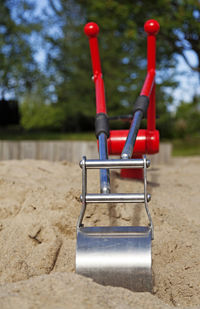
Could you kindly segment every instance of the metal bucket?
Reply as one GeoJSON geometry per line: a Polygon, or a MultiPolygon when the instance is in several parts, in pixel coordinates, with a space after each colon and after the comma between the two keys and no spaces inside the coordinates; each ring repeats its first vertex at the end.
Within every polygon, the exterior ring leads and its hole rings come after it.
{"type": "Polygon", "coordinates": [[[82,171],[82,197],[81,195],[82,207],[77,226],[76,270],[76,273],[89,277],[100,284],[107,285],[124,287],[134,291],[152,291],[152,275],[151,242],[153,238],[153,226],[149,210],[147,205],[150,197],[146,190],[147,186],[146,169],[149,163],[144,156],[144,159],[122,160],[87,160],[84,157],[80,164],[82,171]],[[121,167],[137,168],[139,167],[144,169],[144,193],[135,194],[116,194],[87,194],[87,168],[123,168],[121,167]],[[84,227],[82,223],[87,203],[112,203],[110,202],[144,203],[149,222],[149,226],[124,226],[92,227],[84,227]]]}
{"type": "Polygon", "coordinates": [[[151,268],[152,264],[151,253],[151,241],[152,237],[150,228],[141,226],[137,227],[112,227],[81,227],[77,229],[76,269],[77,273],[91,278],[98,283],[105,285],[118,286],[127,288],[134,291],[152,291],[152,273],[151,268]]]}

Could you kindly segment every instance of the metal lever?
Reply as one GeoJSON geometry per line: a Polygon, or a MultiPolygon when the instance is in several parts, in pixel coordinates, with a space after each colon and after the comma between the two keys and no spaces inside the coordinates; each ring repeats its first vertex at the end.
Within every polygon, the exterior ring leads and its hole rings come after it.
{"type": "Polygon", "coordinates": [[[130,159],[132,156],[134,146],[138,132],[142,118],[143,118],[143,111],[139,110],[137,110],[134,115],[134,117],[132,121],[127,139],[121,155],[121,158],[124,159],[130,159]]]}
{"type": "MultiPolygon", "coordinates": [[[[109,194],[110,192],[110,178],[109,169],[101,169],[100,172],[100,187],[101,193],[105,194],[109,194]]],[[[108,160],[107,147],[107,138],[105,133],[100,133],[98,137],[99,143],[99,159],[102,160],[108,160]]]]}

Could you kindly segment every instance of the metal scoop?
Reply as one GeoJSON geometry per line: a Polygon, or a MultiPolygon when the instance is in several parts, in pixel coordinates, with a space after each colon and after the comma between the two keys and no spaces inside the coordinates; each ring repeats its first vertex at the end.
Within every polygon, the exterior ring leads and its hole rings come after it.
{"type": "Polygon", "coordinates": [[[144,155],[144,159],[114,160],[88,160],[84,157],[80,164],[82,171],[82,210],[78,221],[77,228],[76,268],[76,272],[82,275],[93,278],[97,282],[104,285],[118,286],[130,289],[136,291],[152,291],[152,273],[151,268],[152,264],[151,257],[151,241],[153,237],[153,226],[150,214],[148,208],[148,203],[150,196],[146,191],[147,186],[146,169],[150,164],[144,155]],[[87,203],[98,203],[118,202],[139,203],[144,203],[149,221],[149,226],[124,226],[92,227],[84,227],[82,223],[87,203]],[[144,193],[132,194],[87,194],[87,190],[86,186],[87,180],[87,168],[113,169],[114,168],[144,168],[144,193]]]}

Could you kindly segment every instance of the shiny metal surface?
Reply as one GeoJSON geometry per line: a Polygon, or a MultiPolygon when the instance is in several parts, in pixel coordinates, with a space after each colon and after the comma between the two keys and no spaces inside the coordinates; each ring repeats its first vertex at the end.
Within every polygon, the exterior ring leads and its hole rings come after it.
{"type": "Polygon", "coordinates": [[[135,291],[152,291],[152,280],[151,267],[152,263],[151,258],[151,229],[147,227],[143,227],[84,227],[77,230],[76,268],[76,273],[92,278],[97,282],[104,285],[120,286],[135,291]]]}
{"type": "MultiPolygon", "coordinates": [[[[118,193],[114,194],[86,194],[85,199],[86,203],[144,203],[145,201],[145,197],[143,193],[127,194],[121,193],[118,193]]],[[[151,194],[147,194],[147,201],[149,202],[151,198],[151,194]]],[[[82,202],[83,200],[82,195],[81,197],[80,196],[82,202]]]]}
{"type": "Polygon", "coordinates": [[[143,156],[144,162],[144,193],[145,201],[144,199],[145,209],[149,220],[149,224],[152,232],[151,235],[153,241],[154,238],[154,228],[150,212],[148,206],[148,202],[149,202],[148,198],[147,189],[147,160],[145,155],[143,156]]]}
{"type": "MultiPolygon", "coordinates": [[[[134,159],[126,160],[114,159],[110,159],[108,160],[88,160],[85,162],[87,170],[88,169],[93,169],[100,168],[98,169],[105,168],[113,169],[128,168],[144,168],[144,160],[142,159],[134,159]]],[[[146,164],[148,168],[150,165],[150,160],[146,160],[146,164]]],[[[80,162],[80,166],[82,169],[82,165],[83,163],[81,160],[80,162]]]]}
{"type": "Polygon", "coordinates": [[[87,192],[87,174],[86,163],[85,165],[86,161],[86,157],[84,156],[82,159],[82,196],[81,203],[82,201],[82,206],[79,218],[78,217],[77,228],[78,228],[82,225],[82,221],[86,210],[86,197],[85,199],[87,192]]]}
{"type": "MultiPolygon", "coordinates": [[[[126,194],[122,193],[108,194],[87,194],[87,161],[84,156],[80,165],[82,169],[82,207],[77,226],[76,268],[76,272],[82,275],[90,277],[100,284],[124,287],[136,291],[152,291],[151,258],[151,241],[153,238],[153,225],[150,213],[148,207],[148,203],[150,196],[147,192],[147,176],[146,171],[148,162],[145,155],[143,158],[144,178],[144,193],[136,193],[126,194]],[[107,203],[110,202],[144,202],[146,211],[149,221],[149,226],[121,227],[84,227],[82,223],[86,208],[88,203],[107,203]]],[[[104,167],[104,161],[101,166],[104,167]]],[[[98,165],[96,168],[100,168],[98,165]]]]}
{"type": "MultiPolygon", "coordinates": [[[[100,187],[101,193],[106,194],[110,193],[110,178],[109,169],[101,169],[100,172],[100,187]]],[[[106,160],[108,159],[107,144],[107,138],[105,133],[101,133],[98,137],[99,145],[99,159],[102,160],[106,160]]]]}
{"type": "Polygon", "coordinates": [[[143,115],[143,112],[139,110],[135,112],[134,117],[131,124],[129,131],[124,148],[123,149],[121,156],[122,159],[130,159],[132,156],[134,146],[138,132],[143,115]]]}

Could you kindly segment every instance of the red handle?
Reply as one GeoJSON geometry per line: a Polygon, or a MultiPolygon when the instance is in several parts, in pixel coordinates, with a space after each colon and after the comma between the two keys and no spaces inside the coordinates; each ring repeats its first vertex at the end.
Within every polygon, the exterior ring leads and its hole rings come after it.
{"type": "Polygon", "coordinates": [[[84,31],[87,36],[88,36],[89,40],[90,50],[91,54],[92,64],[94,79],[98,77],[97,76],[100,72],[101,74],[101,66],[99,52],[97,36],[99,32],[99,27],[96,23],[92,22],[89,23],[84,26],[84,31]]]}
{"type": "Polygon", "coordinates": [[[88,36],[91,55],[92,64],[93,72],[93,76],[95,84],[96,100],[96,113],[106,113],[106,108],[105,95],[104,84],[102,76],[101,66],[99,52],[97,36],[99,32],[99,28],[97,24],[93,22],[89,22],[91,23],[86,24],[84,28],[84,33],[88,36]]]}
{"type": "Polygon", "coordinates": [[[144,95],[148,96],[150,100],[147,115],[147,129],[150,130],[155,130],[156,128],[156,114],[155,93],[155,80],[156,58],[156,36],[159,31],[160,27],[159,23],[155,20],[151,19],[146,22],[144,26],[144,30],[145,30],[148,36],[147,37],[147,76],[146,78],[141,92],[140,95],[144,95]]]}
{"type": "MultiPolygon", "coordinates": [[[[155,20],[151,19],[146,22],[143,29],[147,32],[147,75],[142,89],[139,95],[144,95],[149,97],[150,101],[147,116],[147,130],[155,130],[156,109],[155,106],[155,80],[156,58],[156,36],[159,31],[160,27],[159,23],[155,20]]],[[[93,72],[93,76],[95,84],[96,98],[96,113],[106,113],[105,92],[104,88],[104,84],[102,76],[101,65],[99,53],[98,42],[97,37],[99,32],[99,28],[97,24],[93,22],[89,22],[84,28],[84,33],[88,36],[90,48],[92,63],[93,72]]]]}

